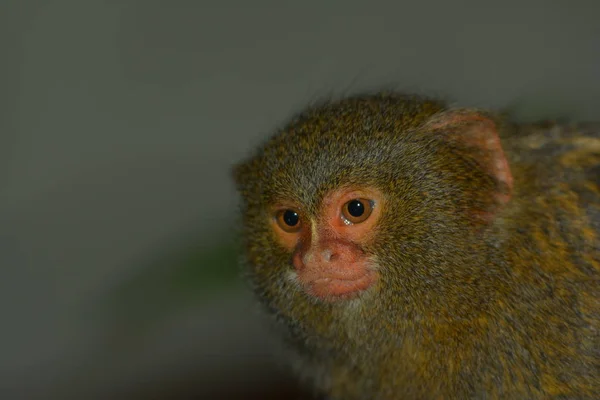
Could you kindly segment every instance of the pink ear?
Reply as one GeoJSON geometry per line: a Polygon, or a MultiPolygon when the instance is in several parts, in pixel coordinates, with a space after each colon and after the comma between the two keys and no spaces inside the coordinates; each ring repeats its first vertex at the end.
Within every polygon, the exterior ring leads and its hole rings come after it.
{"type": "Polygon", "coordinates": [[[496,200],[501,206],[510,200],[513,187],[513,179],[499,136],[496,122],[491,118],[480,112],[468,110],[456,110],[443,113],[433,117],[425,126],[433,131],[439,131],[451,141],[465,150],[468,156],[480,165],[482,169],[496,180],[500,186],[500,192],[496,193],[496,200]]]}

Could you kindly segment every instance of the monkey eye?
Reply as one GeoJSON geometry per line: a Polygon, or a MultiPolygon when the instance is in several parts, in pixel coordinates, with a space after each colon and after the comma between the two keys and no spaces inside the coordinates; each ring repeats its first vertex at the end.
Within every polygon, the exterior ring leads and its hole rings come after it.
{"type": "Polygon", "coordinates": [[[286,232],[296,232],[301,228],[301,223],[299,214],[295,211],[290,209],[285,209],[287,210],[282,210],[277,213],[276,218],[277,223],[281,229],[282,229],[286,232]]]}
{"type": "Polygon", "coordinates": [[[351,200],[344,204],[342,208],[342,218],[346,224],[355,224],[360,223],[366,220],[371,214],[373,210],[374,204],[373,200],[364,199],[360,198],[351,200]]]}

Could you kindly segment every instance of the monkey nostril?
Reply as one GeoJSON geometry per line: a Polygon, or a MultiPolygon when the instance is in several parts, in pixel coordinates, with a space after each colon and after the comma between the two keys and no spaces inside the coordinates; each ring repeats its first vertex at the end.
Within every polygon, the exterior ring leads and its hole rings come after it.
{"type": "Polygon", "coordinates": [[[321,254],[324,261],[328,262],[332,262],[333,261],[337,258],[337,254],[333,252],[330,250],[323,250],[321,254]]]}

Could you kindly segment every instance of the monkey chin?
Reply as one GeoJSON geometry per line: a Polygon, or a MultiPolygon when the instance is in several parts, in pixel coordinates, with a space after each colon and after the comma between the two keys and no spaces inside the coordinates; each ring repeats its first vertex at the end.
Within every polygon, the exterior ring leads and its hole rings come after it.
{"type": "Polygon", "coordinates": [[[363,274],[356,276],[350,276],[342,278],[328,275],[324,275],[305,283],[306,290],[308,294],[321,300],[329,302],[352,299],[368,289],[377,281],[377,273],[372,270],[366,270],[363,274]]]}

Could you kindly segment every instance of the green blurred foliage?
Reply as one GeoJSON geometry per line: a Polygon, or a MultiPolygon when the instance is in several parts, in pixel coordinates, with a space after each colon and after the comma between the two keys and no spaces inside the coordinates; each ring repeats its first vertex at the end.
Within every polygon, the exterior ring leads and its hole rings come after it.
{"type": "Polygon", "coordinates": [[[225,295],[243,288],[240,270],[238,245],[233,237],[226,237],[210,247],[200,245],[194,246],[180,247],[163,255],[159,255],[147,264],[137,269],[136,273],[108,293],[101,303],[101,312],[111,340],[138,339],[146,332],[172,315],[203,303],[220,295],[225,295]]]}

